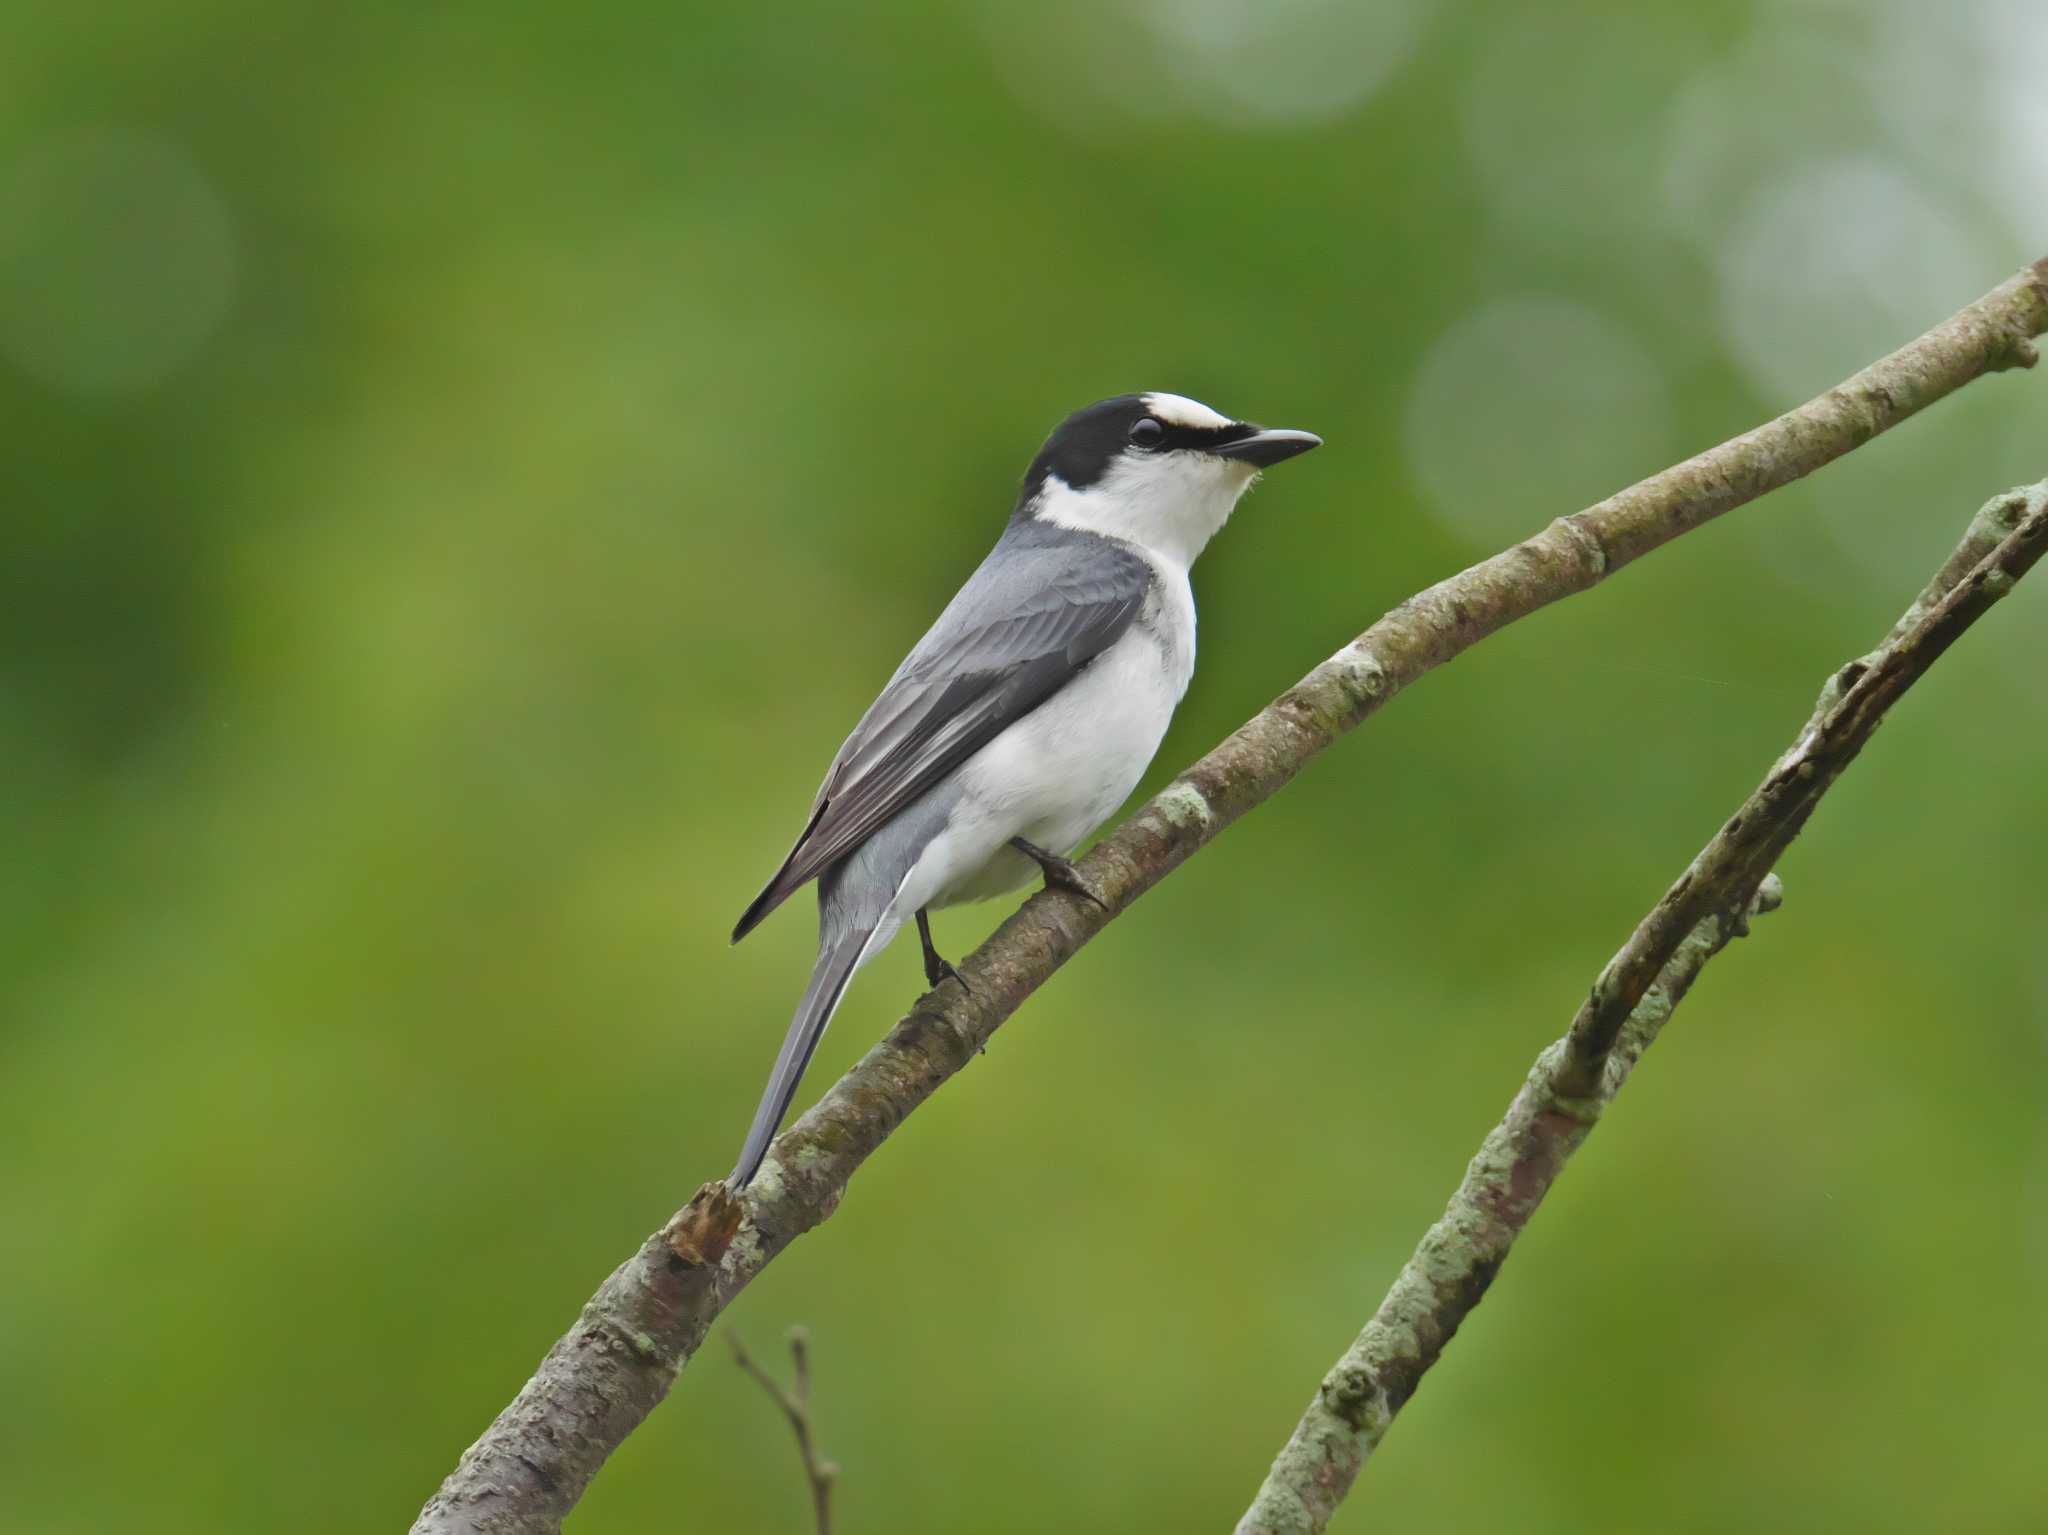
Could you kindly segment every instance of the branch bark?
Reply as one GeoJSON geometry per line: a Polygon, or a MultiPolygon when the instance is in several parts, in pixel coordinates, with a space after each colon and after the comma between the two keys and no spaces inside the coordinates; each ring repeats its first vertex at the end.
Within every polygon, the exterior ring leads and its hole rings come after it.
{"type": "Polygon", "coordinates": [[[711,1183],[606,1280],[518,1396],[467,1452],[414,1524],[414,1532],[553,1532],[605,1458],[662,1398],[728,1302],[793,1239],[830,1217],[853,1173],[907,1115],[970,1060],[1017,1007],[1111,919],[1409,684],[1509,623],[1594,585],[1606,575],[1718,515],[1818,469],[1985,373],[2035,363],[2032,339],[2048,329],[2048,258],[2044,258],[1911,343],[1805,405],[1631,487],[1408,599],[1260,712],[1095,847],[1081,865],[1104,906],[1052,891],[1028,899],[961,968],[973,989],[946,988],[921,998],[903,1020],[781,1137],[743,1198],[711,1183]]]}
{"type": "Polygon", "coordinates": [[[1430,1229],[1363,1331],[1325,1377],[1242,1521],[1236,1535],[1309,1535],[1322,1531],[1397,1415],[1492,1282],[1518,1235],[1707,961],[1747,928],[1748,915],[1779,904],[1773,866],[1894,704],[1948,647],[2048,551],[2048,480],[1996,497],[1979,511],[1958,548],[1877,650],[1832,674],[1799,737],[1608,963],[1564,1036],[1542,1052],[1499,1126],[1486,1138],[1442,1218],[1430,1229]]]}

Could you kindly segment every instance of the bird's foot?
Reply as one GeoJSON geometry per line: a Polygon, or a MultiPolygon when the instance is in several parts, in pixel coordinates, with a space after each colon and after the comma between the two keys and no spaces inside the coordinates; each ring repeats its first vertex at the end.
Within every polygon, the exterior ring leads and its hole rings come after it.
{"type": "Polygon", "coordinates": [[[965,991],[972,995],[972,989],[958,970],[938,953],[931,938],[927,911],[919,910],[915,916],[923,952],[924,972],[929,986],[935,988],[948,979],[958,982],[965,991]]]}
{"type": "Polygon", "coordinates": [[[1106,911],[1109,905],[1069,859],[1041,848],[1021,837],[1012,838],[1010,845],[1037,863],[1043,872],[1047,887],[1062,889],[1086,899],[1106,911]]]}

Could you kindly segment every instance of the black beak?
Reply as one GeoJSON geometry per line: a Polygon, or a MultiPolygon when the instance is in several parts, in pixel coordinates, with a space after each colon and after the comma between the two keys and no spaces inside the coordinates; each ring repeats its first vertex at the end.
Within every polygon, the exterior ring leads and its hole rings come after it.
{"type": "Polygon", "coordinates": [[[1218,456],[1241,460],[1263,469],[1306,452],[1321,445],[1323,440],[1311,432],[1287,429],[1262,429],[1244,437],[1208,450],[1218,456]]]}

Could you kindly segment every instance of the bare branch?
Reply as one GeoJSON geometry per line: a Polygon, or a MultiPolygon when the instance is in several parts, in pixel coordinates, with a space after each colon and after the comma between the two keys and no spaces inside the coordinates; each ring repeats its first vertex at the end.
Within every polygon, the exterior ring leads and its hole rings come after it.
{"type": "Polygon", "coordinates": [[[1275,700],[1090,851],[1081,868],[1105,906],[1053,891],[1032,897],[961,968],[971,986],[930,993],[778,1141],[744,1197],[711,1183],[606,1281],[521,1392],[462,1459],[415,1523],[414,1531],[542,1532],[555,1530],[605,1458],[661,1399],[725,1306],[784,1246],[830,1216],[854,1171],[923,1100],[976,1056],[1002,1021],[1110,920],[1237,819],[1281,789],[1319,752],[1415,680],[1509,623],[1592,586],[1609,573],[1714,517],[1821,467],[1985,373],[2034,362],[2031,338],[2048,329],[2048,259],[2043,259],[1895,353],[1803,406],[1640,483],[1409,599],[1275,700]]]}
{"type": "Polygon", "coordinates": [[[810,1414],[811,1382],[808,1332],[802,1327],[793,1328],[787,1337],[794,1365],[795,1389],[786,1391],[775,1379],[753,1361],[736,1332],[728,1326],[725,1332],[738,1366],[752,1377],[781,1409],[792,1425],[811,1492],[817,1535],[831,1535],[831,1491],[841,1468],[818,1455],[810,1414]]]}
{"type": "Polygon", "coordinates": [[[1780,896],[1773,866],[1894,704],[1953,642],[2048,551],[2048,480],[1989,501],[1977,515],[1958,549],[1877,651],[1831,675],[1816,710],[1792,745],[1605,968],[1566,1036],[1543,1051],[1500,1125],[1488,1136],[1443,1216],[1426,1234],[1367,1326],[1323,1381],[1237,1529],[1237,1535],[1309,1535],[1322,1530],[1398,1413],[1495,1278],[1517,1236],[1706,963],[1733,937],[1745,933],[1750,913],[1775,909],[1780,896]]]}
{"type": "Polygon", "coordinates": [[[1996,497],[1981,509],[1956,551],[1875,652],[1845,666],[1829,679],[1809,724],[1755,793],[1722,828],[1604,969],[1574,1020],[1570,1035],[1577,1092],[1591,1091],[1624,1019],[1683,937],[1710,914],[1743,910],[1764,875],[1799,833],[1818,801],[1865,745],[1886,711],[1981,614],[2002,597],[2042,554],[2044,482],[1996,497]]]}

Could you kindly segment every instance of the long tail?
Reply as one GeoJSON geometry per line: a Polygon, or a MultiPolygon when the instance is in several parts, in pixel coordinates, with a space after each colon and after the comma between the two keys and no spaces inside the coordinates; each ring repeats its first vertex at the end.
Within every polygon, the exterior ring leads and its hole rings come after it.
{"type": "Polygon", "coordinates": [[[812,1056],[852,976],[864,960],[875,933],[875,925],[855,927],[823,943],[810,981],[799,1003],[765,1089],[736,1168],[727,1182],[735,1190],[746,1186],[758,1170],[783,1119],[812,1056]]]}

